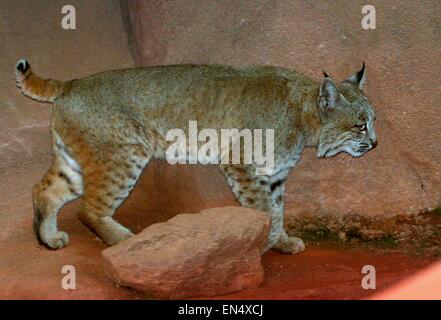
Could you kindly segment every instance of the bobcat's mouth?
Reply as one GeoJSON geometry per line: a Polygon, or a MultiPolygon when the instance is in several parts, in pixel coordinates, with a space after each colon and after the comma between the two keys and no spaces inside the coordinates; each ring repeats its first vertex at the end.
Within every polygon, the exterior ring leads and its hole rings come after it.
{"type": "Polygon", "coordinates": [[[349,152],[346,150],[351,156],[355,157],[359,157],[363,155],[369,151],[373,149],[377,146],[377,142],[376,141],[371,144],[372,143],[359,143],[355,149],[349,148],[350,150],[349,152]]]}
{"type": "Polygon", "coordinates": [[[358,154],[363,154],[370,150],[372,148],[369,146],[365,147],[362,147],[358,148],[357,153],[358,154]]]}
{"type": "Polygon", "coordinates": [[[319,154],[319,157],[329,158],[333,157],[342,152],[344,152],[356,158],[360,157],[372,149],[375,148],[375,145],[367,144],[363,143],[355,146],[350,146],[346,145],[333,149],[327,151],[322,154],[319,154]]]}
{"type": "Polygon", "coordinates": [[[363,149],[359,148],[355,150],[351,149],[349,150],[351,151],[344,150],[353,157],[357,158],[360,157],[365,154],[368,150],[363,149]]]}

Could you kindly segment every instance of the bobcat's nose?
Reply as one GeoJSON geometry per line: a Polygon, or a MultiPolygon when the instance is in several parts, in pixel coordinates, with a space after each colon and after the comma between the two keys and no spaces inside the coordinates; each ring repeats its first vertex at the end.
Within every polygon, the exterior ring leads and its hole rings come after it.
{"type": "Polygon", "coordinates": [[[378,143],[379,142],[375,141],[370,144],[372,145],[371,149],[373,149],[377,147],[378,143]]]}

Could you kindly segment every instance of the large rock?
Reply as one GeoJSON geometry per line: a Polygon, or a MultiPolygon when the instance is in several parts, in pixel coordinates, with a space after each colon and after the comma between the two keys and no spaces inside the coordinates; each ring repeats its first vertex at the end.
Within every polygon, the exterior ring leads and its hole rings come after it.
{"type": "MultiPolygon", "coordinates": [[[[441,111],[440,107],[441,57],[441,3],[434,1],[421,2],[396,0],[375,3],[377,15],[376,30],[362,30],[361,25],[363,1],[297,1],[289,0],[267,1],[263,0],[251,1],[224,0],[213,2],[200,0],[176,1],[161,1],[121,0],[127,23],[135,60],[138,65],[189,63],[224,63],[240,66],[259,64],[277,65],[296,69],[320,81],[323,68],[337,80],[341,80],[360,68],[362,60],[366,60],[368,75],[367,92],[377,110],[377,128],[379,147],[355,162],[341,155],[333,159],[319,160],[315,157],[315,150],[308,150],[288,180],[286,210],[289,216],[322,213],[377,215],[405,213],[410,214],[431,209],[441,204],[441,111]]],[[[198,193],[218,188],[219,173],[213,168],[210,175],[196,180],[193,190],[185,195],[182,210],[193,211],[193,203],[200,204],[198,193]],[[209,176],[215,177],[212,183],[209,176]]],[[[156,185],[161,184],[165,190],[173,190],[174,182],[191,179],[195,170],[186,168],[178,172],[180,166],[165,169],[158,166],[156,185]],[[164,181],[165,174],[163,170],[171,170],[174,177],[173,181],[164,181]]],[[[173,196],[166,192],[160,195],[164,202],[173,201],[173,196]]],[[[218,199],[225,199],[229,196],[222,186],[218,199]]]]}
{"type": "Polygon", "coordinates": [[[176,299],[194,296],[207,296],[220,295],[259,286],[263,280],[263,269],[261,265],[261,251],[266,239],[269,226],[269,219],[265,213],[241,207],[226,207],[204,210],[197,214],[181,214],[164,223],[154,224],[132,238],[103,251],[106,272],[120,285],[127,286],[149,293],[156,297],[176,299]]]}

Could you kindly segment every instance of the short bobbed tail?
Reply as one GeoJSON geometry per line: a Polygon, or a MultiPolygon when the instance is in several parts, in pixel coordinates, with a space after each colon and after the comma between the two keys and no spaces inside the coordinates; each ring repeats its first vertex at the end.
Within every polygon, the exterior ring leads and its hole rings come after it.
{"type": "Polygon", "coordinates": [[[24,95],[33,99],[43,102],[54,102],[54,100],[62,94],[63,90],[63,82],[57,80],[49,79],[45,79],[41,78],[32,72],[29,62],[25,59],[21,59],[17,62],[15,70],[17,86],[19,87],[24,95]]]}

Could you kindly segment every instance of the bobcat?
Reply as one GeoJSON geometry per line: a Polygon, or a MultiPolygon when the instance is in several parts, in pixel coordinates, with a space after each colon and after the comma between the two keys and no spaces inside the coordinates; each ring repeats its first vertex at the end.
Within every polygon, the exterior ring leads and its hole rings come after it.
{"type": "Polygon", "coordinates": [[[111,218],[115,211],[129,194],[144,168],[153,157],[163,159],[169,143],[166,139],[167,131],[178,127],[186,131],[190,120],[196,120],[202,127],[216,129],[227,128],[274,129],[274,171],[267,175],[257,175],[253,164],[221,164],[220,167],[241,205],[261,210],[271,215],[271,226],[265,250],[272,248],[284,253],[298,253],[306,248],[301,239],[287,235],[283,228],[285,182],[289,172],[297,163],[304,147],[317,147],[317,157],[331,157],[343,151],[357,158],[378,145],[373,125],[375,113],[363,90],[366,79],[365,63],[362,69],[338,85],[324,72],[324,80],[319,83],[295,71],[279,67],[266,66],[241,69],[219,65],[179,65],[159,66],[110,71],[84,78],[65,82],[40,78],[32,71],[28,62],[22,58],[16,65],[16,81],[23,94],[38,101],[54,104],[51,125],[52,140],[55,156],[51,167],[42,180],[33,188],[34,228],[37,238],[49,248],[56,249],[66,246],[69,241],[68,235],[57,228],[57,212],[67,202],[82,196],[78,218],[110,245],[114,245],[132,236],[132,232],[111,218]]]}

